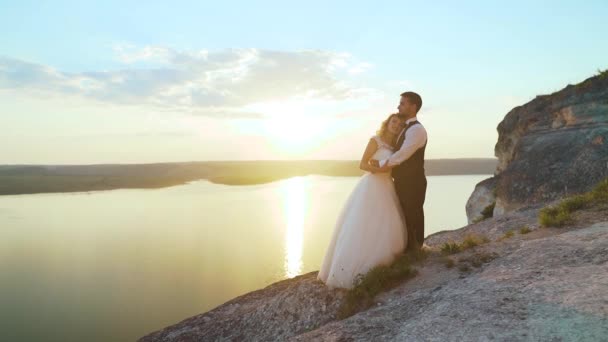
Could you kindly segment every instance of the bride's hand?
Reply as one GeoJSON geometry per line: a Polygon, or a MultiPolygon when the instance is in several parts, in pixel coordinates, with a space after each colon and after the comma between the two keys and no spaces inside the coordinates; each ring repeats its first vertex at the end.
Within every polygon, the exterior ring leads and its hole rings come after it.
{"type": "Polygon", "coordinates": [[[372,167],[379,168],[379,161],[375,159],[370,159],[368,163],[368,164],[372,166],[372,167]]]}

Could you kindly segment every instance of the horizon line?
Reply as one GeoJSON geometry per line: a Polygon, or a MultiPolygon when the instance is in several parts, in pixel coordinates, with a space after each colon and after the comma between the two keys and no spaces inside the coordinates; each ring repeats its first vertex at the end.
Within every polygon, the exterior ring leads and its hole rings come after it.
{"type": "MultiPolygon", "coordinates": [[[[124,163],[119,162],[84,164],[0,164],[0,166],[84,166],[107,165],[137,165],[160,164],[169,164],[192,163],[223,163],[246,162],[358,162],[358,159],[280,159],[261,159],[257,160],[208,160],[178,161],[158,162],[124,163]]],[[[437,158],[427,159],[424,161],[451,160],[499,160],[495,157],[492,158],[488,157],[465,157],[463,158],[437,158]]]]}

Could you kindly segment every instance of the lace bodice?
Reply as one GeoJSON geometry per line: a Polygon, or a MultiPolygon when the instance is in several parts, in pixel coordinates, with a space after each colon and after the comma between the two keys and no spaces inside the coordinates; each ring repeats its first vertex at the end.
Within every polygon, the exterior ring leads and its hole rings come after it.
{"type": "Polygon", "coordinates": [[[374,154],[372,158],[373,159],[379,159],[377,160],[385,159],[389,157],[393,154],[394,150],[394,148],[390,145],[381,140],[379,136],[376,135],[371,138],[376,141],[378,145],[378,149],[374,154]]]}

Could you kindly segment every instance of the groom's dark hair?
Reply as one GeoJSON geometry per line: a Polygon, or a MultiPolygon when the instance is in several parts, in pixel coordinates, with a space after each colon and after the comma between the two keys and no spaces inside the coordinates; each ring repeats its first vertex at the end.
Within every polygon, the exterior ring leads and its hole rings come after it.
{"type": "Polygon", "coordinates": [[[422,105],[422,100],[419,94],[409,91],[401,94],[401,96],[406,98],[408,99],[410,103],[416,104],[417,108],[416,113],[419,111],[422,105]]]}

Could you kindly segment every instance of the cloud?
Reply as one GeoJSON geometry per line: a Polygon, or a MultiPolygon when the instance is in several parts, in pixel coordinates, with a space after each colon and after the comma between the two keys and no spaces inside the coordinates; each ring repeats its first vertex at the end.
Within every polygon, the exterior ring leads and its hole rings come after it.
{"type": "Polygon", "coordinates": [[[42,91],[62,94],[79,95],[114,104],[151,105],[170,110],[186,111],[200,115],[227,117],[239,116],[256,117],[260,113],[243,113],[240,108],[255,103],[294,98],[307,98],[339,101],[371,94],[378,95],[376,90],[365,87],[358,87],[351,84],[352,75],[367,70],[372,65],[356,61],[350,54],[317,50],[283,51],[256,49],[228,49],[216,51],[179,51],[164,47],[149,46],[141,48],[129,45],[118,45],[113,48],[118,59],[126,66],[118,70],[69,73],[47,66],[6,57],[0,57],[0,89],[16,89],[22,91],[42,91]]]}
{"type": "Polygon", "coordinates": [[[372,67],[372,64],[368,63],[359,63],[353,66],[348,69],[348,72],[352,74],[357,74],[362,73],[366,71],[372,67]]]}

